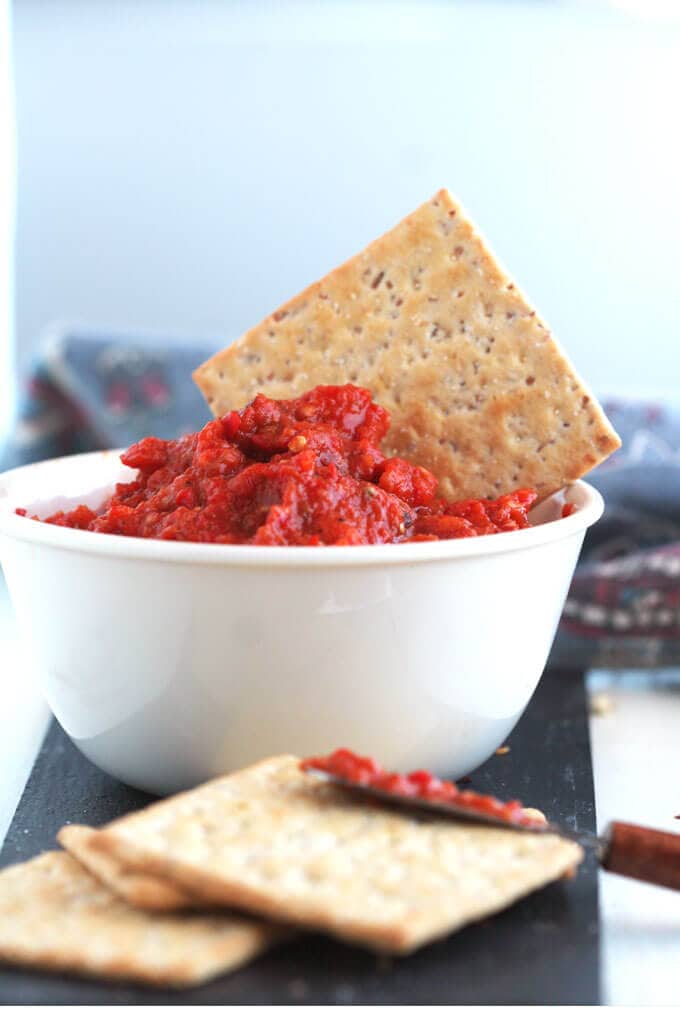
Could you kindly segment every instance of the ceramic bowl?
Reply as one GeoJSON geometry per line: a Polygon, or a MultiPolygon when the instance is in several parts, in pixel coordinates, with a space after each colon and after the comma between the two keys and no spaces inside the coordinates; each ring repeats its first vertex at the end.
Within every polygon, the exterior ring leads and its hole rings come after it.
{"type": "Polygon", "coordinates": [[[177,543],[81,532],[32,521],[13,513],[18,505],[39,516],[84,502],[96,508],[117,482],[132,477],[113,450],[38,463],[0,475],[0,555],[27,654],[33,657],[46,699],[64,729],[90,761],[124,782],[159,795],[176,791],[269,755],[321,753],[345,745],[399,771],[420,767],[455,778],[477,767],[503,743],[528,703],[545,665],[585,532],[603,511],[602,498],[583,481],[544,502],[533,514],[534,527],[520,532],[429,543],[363,547],[273,548],[177,543]],[[560,518],[565,498],[577,506],[572,516],[560,518]]]}

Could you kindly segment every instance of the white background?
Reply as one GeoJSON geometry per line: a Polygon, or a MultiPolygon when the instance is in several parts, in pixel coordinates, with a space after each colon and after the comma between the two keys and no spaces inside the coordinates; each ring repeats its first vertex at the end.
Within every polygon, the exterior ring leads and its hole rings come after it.
{"type": "Polygon", "coordinates": [[[22,364],[47,324],[57,319],[103,326],[153,328],[214,338],[216,346],[233,338],[307,283],[357,250],[444,184],[459,196],[562,340],[581,372],[596,389],[671,389],[677,371],[677,237],[680,233],[678,98],[680,90],[680,3],[655,0],[604,2],[397,2],[253,3],[177,0],[14,0],[15,50],[19,151],[17,332],[22,364]]]}
{"type": "Polygon", "coordinates": [[[13,407],[13,379],[14,280],[13,276],[14,258],[15,195],[15,144],[13,82],[10,42],[10,13],[9,0],[0,0],[0,445],[11,418],[13,407]]]}

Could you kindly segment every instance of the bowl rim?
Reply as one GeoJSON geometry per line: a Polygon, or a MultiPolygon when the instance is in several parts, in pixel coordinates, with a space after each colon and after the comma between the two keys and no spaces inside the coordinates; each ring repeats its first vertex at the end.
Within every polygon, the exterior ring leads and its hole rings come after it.
{"type": "Polygon", "coordinates": [[[302,568],[401,565],[509,553],[561,541],[584,531],[600,518],[604,510],[603,497],[593,486],[580,479],[563,489],[564,500],[575,503],[577,509],[569,516],[550,521],[519,531],[430,542],[351,546],[311,546],[279,547],[180,542],[87,532],[51,525],[15,514],[16,498],[11,499],[11,489],[24,475],[64,463],[104,457],[114,459],[122,450],[105,450],[56,458],[18,467],[0,474],[0,535],[32,545],[56,548],[77,553],[119,559],[147,560],[200,565],[258,568],[302,568]]]}

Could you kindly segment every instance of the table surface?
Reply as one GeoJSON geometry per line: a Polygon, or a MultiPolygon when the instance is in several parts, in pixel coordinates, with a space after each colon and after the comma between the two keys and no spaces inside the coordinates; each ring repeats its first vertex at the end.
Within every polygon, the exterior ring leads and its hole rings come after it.
{"type": "MultiPolygon", "coordinates": [[[[651,674],[643,685],[632,675],[593,673],[588,678],[593,691],[608,691],[611,704],[607,714],[591,716],[591,735],[597,812],[600,830],[612,818],[620,818],[679,832],[680,790],[678,783],[678,733],[680,729],[680,668],[676,675],[665,673],[656,685],[651,674]]],[[[679,1005],[680,993],[676,972],[680,951],[680,895],[600,872],[602,954],[604,1002],[615,1005],[679,1005]]],[[[46,731],[50,714],[26,663],[14,631],[12,613],[3,583],[0,579],[0,647],[4,685],[4,709],[0,716],[0,770],[4,780],[0,789],[0,841],[6,833],[46,731]]]]}

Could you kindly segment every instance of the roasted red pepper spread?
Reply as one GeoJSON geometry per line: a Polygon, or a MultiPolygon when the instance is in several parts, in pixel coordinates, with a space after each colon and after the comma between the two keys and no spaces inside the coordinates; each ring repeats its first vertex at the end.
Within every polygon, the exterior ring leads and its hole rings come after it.
{"type": "Polygon", "coordinates": [[[492,500],[465,500],[451,504],[435,497],[437,479],[425,468],[396,457],[387,458],[379,447],[390,425],[389,412],[372,401],[369,390],[349,385],[319,386],[296,399],[276,401],[259,394],[246,408],[210,422],[199,432],[171,441],[148,437],[130,447],[120,459],[139,473],[133,482],[118,484],[112,497],[96,511],[84,506],[49,516],[48,523],[89,531],[168,540],[231,544],[320,546],[394,543],[470,537],[527,528],[527,512],[536,499],[536,492],[526,488],[492,500]]]}
{"type": "Polygon", "coordinates": [[[327,756],[313,757],[301,761],[303,771],[318,770],[366,788],[437,803],[444,803],[479,813],[501,821],[522,825],[528,828],[545,828],[545,822],[526,814],[520,800],[503,802],[492,796],[459,789],[454,782],[440,779],[423,769],[406,774],[392,773],[385,770],[372,758],[360,756],[347,749],[339,749],[327,756]]]}

